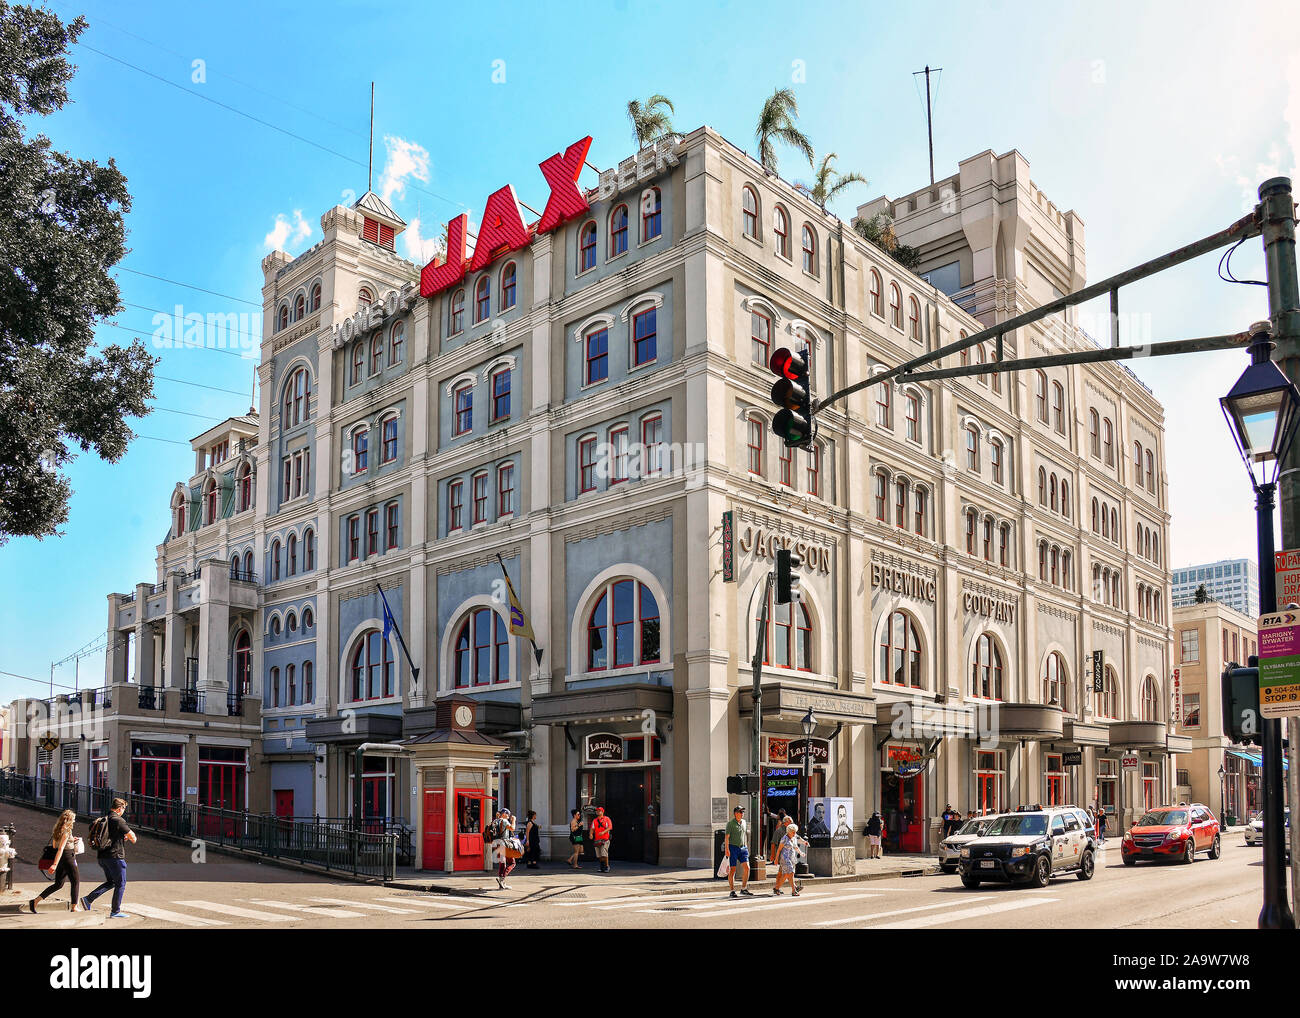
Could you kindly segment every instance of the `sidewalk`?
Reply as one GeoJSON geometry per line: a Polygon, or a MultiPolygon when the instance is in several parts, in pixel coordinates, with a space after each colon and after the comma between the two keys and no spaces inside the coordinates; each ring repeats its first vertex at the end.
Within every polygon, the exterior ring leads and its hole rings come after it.
{"type": "MultiPolygon", "coordinates": [[[[610,873],[601,873],[595,863],[588,863],[578,872],[568,868],[561,859],[544,863],[536,871],[517,866],[508,879],[514,892],[534,893],[543,889],[556,893],[567,893],[576,898],[597,898],[614,897],[631,892],[663,894],[687,893],[714,890],[726,891],[727,883],[706,869],[672,869],[644,864],[613,862],[610,873]]],[[[407,890],[466,896],[497,895],[495,871],[470,874],[425,873],[409,868],[398,868],[396,879],[385,886],[407,890]]],[[[838,877],[800,876],[807,885],[857,882],[937,873],[937,859],[930,856],[896,855],[877,859],[857,859],[855,875],[838,877]]],[[[774,880],[775,868],[769,865],[765,880],[751,879],[749,886],[753,889],[770,889],[774,880]]]]}

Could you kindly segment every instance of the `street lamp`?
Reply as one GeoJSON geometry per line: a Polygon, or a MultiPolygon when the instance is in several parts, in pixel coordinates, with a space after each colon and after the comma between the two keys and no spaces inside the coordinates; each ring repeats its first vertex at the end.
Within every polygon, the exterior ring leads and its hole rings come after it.
{"type": "Polygon", "coordinates": [[[1220,782],[1220,820],[1221,828],[1226,827],[1225,768],[1221,764],[1218,769],[1218,775],[1220,782]]]}
{"type": "Polygon", "coordinates": [[[802,829],[806,839],[809,835],[810,811],[810,791],[809,778],[810,758],[812,754],[811,737],[816,725],[816,720],[810,707],[800,722],[804,737],[803,774],[804,804],[804,812],[802,829]]]}
{"type": "MultiPolygon", "coordinates": [[[[1300,407],[1300,392],[1271,359],[1273,345],[1268,321],[1251,325],[1251,363],[1227,395],[1219,401],[1248,472],[1256,498],[1257,530],[1261,607],[1267,612],[1276,610],[1273,513],[1275,492],[1280,468],[1292,441],[1300,407]]],[[[1263,774],[1264,900],[1259,919],[1260,929],[1295,929],[1294,917],[1287,903],[1282,793],[1282,757],[1280,720],[1263,718],[1261,722],[1263,774]]]]}

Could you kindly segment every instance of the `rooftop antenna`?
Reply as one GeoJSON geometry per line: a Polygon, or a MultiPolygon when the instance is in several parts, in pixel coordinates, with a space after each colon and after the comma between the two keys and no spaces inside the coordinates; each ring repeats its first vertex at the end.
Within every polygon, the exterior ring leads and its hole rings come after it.
{"type": "MultiPolygon", "coordinates": [[[[365,167],[365,190],[372,190],[374,185],[374,82],[370,82],[370,154],[365,167]]],[[[933,169],[933,156],[931,156],[931,164],[930,177],[936,176],[933,169]]]]}
{"type": "Polygon", "coordinates": [[[932,73],[937,74],[941,73],[942,68],[932,68],[927,64],[922,72],[914,72],[914,76],[925,74],[926,100],[927,134],[928,138],[930,181],[931,185],[935,183],[933,144],[932,117],[932,103],[930,79],[932,73]]]}

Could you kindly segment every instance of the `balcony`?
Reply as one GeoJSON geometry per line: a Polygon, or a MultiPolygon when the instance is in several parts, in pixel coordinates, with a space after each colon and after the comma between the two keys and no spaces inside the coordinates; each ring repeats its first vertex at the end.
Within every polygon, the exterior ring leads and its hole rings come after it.
{"type": "Polygon", "coordinates": [[[165,704],[164,697],[154,685],[138,687],[138,705],[141,710],[162,710],[165,704]]]}
{"type": "Polygon", "coordinates": [[[205,694],[194,689],[180,689],[179,694],[179,713],[205,713],[205,694]]]}
{"type": "Polygon", "coordinates": [[[238,693],[229,693],[227,699],[227,712],[228,716],[244,716],[243,701],[243,695],[238,693]]]}

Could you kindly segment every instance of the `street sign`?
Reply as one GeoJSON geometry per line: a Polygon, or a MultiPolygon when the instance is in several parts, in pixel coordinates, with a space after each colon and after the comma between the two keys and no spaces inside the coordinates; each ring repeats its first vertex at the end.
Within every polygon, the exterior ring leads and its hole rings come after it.
{"type": "Polygon", "coordinates": [[[1300,715],[1300,612],[1284,612],[1261,616],[1259,620],[1259,671],[1260,713],[1265,719],[1300,715]]]}
{"type": "Polygon", "coordinates": [[[1080,766],[1082,763],[1082,751],[1067,751],[1062,754],[1062,762],[1063,766],[1080,766]]]}
{"type": "Polygon", "coordinates": [[[60,739],[56,736],[47,734],[40,739],[39,744],[40,748],[47,752],[52,753],[60,746],[60,739]]]}
{"type": "Polygon", "coordinates": [[[1300,549],[1292,549],[1275,553],[1276,599],[1276,610],[1282,612],[1291,604],[1300,604],[1300,549]]]}
{"type": "Polygon", "coordinates": [[[1104,693],[1104,651],[1100,650],[1095,650],[1092,655],[1093,667],[1092,677],[1094,693],[1104,693]]]}

